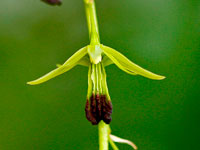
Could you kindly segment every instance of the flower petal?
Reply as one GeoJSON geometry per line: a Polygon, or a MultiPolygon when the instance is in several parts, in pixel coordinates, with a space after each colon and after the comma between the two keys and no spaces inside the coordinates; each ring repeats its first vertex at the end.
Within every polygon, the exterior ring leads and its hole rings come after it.
{"type": "Polygon", "coordinates": [[[113,63],[115,63],[117,66],[119,68],[125,72],[129,74],[136,75],[138,75],[136,73],[132,72],[131,72],[128,70],[123,66],[121,65],[123,64],[119,63],[119,62],[116,58],[115,60],[115,56],[114,58],[109,52],[108,54],[105,50],[104,52],[110,59],[111,61],[112,59],[113,63]]]}
{"type": "Polygon", "coordinates": [[[110,134],[110,139],[115,142],[121,143],[125,143],[133,147],[133,149],[137,150],[137,146],[132,142],[128,140],[124,139],[121,138],[110,134]]]}
{"type": "Polygon", "coordinates": [[[81,59],[78,61],[78,65],[80,65],[84,66],[89,67],[90,63],[91,65],[89,57],[87,55],[85,56],[81,59]]]}
{"type": "Polygon", "coordinates": [[[113,64],[113,62],[108,56],[104,55],[102,60],[104,67],[108,66],[112,64],[113,64]]]}
{"type": "Polygon", "coordinates": [[[72,68],[77,65],[78,61],[80,61],[82,57],[83,58],[87,53],[87,47],[84,47],[79,50],[66,61],[65,63],[54,70],[41,77],[40,78],[33,81],[27,83],[27,84],[34,85],[42,83],[51,79],[70,70],[72,68]]]}
{"type": "Polygon", "coordinates": [[[136,64],[135,64],[123,55],[117,51],[109,47],[102,45],[101,46],[101,47],[104,53],[105,54],[121,69],[126,72],[130,74],[134,75],[138,74],[151,79],[160,80],[164,79],[166,77],[159,75],[155,74],[145,69],[144,69],[136,64]]]}

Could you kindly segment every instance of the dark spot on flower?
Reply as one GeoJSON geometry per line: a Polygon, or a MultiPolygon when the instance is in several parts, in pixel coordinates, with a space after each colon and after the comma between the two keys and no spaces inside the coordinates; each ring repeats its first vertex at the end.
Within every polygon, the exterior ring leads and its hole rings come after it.
{"type": "Polygon", "coordinates": [[[101,95],[97,94],[96,95],[92,94],[91,98],[90,96],[90,102],[87,98],[86,106],[85,107],[86,117],[93,125],[97,125],[102,119],[105,123],[109,124],[111,122],[112,118],[111,119],[112,109],[112,104],[110,100],[107,100],[106,96],[105,95],[101,95]]]}
{"type": "Polygon", "coordinates": [[[99,94],[97,94],[96,97],[97,108],[98,114],[98,118],[100,121],[101,117],[101,113],[102,115],[101,110],[101,100],[99,94]]]}
{"type": "Polygon", "coordinates": [[[40,0],[48,4],[53,5],[61,5],[62,3],[62,1],[60,0],[40,0]]]}
{"type": "Polygon", "coordinates": [[[111,101],[108,101],[105,105],[105,110],[107,111],[104,112],[103,121],[108,124],[111,122],[112,118],[111,119],[112,109],[112,105],[111,101]]]}
{"type": "Polygon", "coordinates": [[[95,117],[93,116],[91,111],[90,106],[89,100],[87,100],[85,109],[86,115],[87,120],[89,121],[94,125],[98,124],[95,117]]]}

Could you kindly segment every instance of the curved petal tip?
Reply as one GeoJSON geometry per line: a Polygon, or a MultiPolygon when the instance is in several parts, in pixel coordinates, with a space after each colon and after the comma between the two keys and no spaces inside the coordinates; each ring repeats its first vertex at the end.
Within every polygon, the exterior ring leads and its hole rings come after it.
{"type": "Polygon", "coordinates": [[[154,80],[162,80],[166,78],[165,76],[155,74],[152,76],[148,78],[150,78],[154,80]]]}
{"type": "MultiPolygon", "coordinates": [[[[36,81],[35,83],[36,80],[32,81],[26,83],[29,85],[36,85],[37,83],[36,81]]],[[[39,84],[40,83],[38,83],[38,84],[39,84]]]]}
{"type": "Polygon", "coordinates": [[[160,79],[158,80],[162,80],[166,78],[165,76],[160,76],[160,79]]]}

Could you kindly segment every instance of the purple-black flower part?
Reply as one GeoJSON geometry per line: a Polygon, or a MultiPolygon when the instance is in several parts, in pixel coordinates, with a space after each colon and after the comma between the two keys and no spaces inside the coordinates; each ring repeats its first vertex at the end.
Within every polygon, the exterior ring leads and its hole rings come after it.
{"type": "Polygon", "coordinates": [[[62,1],[60,0],[40,0],[48,4],[53,5],[61,5],[62,3],[62,1]]]}

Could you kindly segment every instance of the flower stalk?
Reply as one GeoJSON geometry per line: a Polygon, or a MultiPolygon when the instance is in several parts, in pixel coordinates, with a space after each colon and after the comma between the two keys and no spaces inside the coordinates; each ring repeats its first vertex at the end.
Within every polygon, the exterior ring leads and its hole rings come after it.
{"type": "Polygon", "coordinates": [[[100,45],[99,31],[98,26],[97,16],[96,13],[96,9],[94,0],[84,0],[84,2],[86,14],[87,21],[89,34],[90,40],[90,45],[100,45]]]}
{"type": "Polygon", "coordinates": [[[99,150],[108,150],[108,146],[109,134],[109,125],[104,123],[105,122],[101,121],[98,126],[99,134],[99,150]]]}

